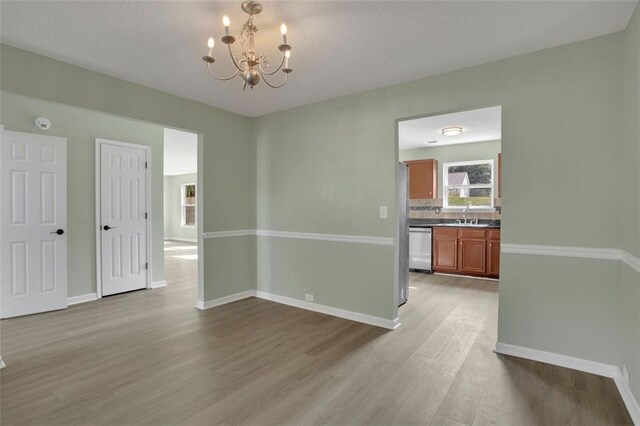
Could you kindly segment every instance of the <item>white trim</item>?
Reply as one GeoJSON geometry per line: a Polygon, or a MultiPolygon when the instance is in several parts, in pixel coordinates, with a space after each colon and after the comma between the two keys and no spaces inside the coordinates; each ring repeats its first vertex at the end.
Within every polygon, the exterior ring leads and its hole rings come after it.
{"type": "Polygon", "coordinates": [[[330,234],[311,233],[265,230],[246,229],[242,230],[225,231],[213,232],[206,232],[202,234],[205,239],[244,236],[261,236],[283,238],[313,240],[354,243],[380,245],[394,245],[394,239],[385,237],[358,236],[352,235],[330,234]]]}
{"type": "Polygon", "coordinates": [[[151,202],[152,184],[152,173],[151,146],[117,141],[100,138],[95,138],[95,215],[96,237],[96,278],[97,298],[102,298],[101,253],[101,211],[101,165],[100,148],[102,144],[107,144],[142,150],[145,152],[146,172],[146,205],[147,219],[146,223],[147,257],[148,268],[147,273],[147,289],[152,288],[152,235],[152,206],[151,202]]]}
{"type": "Polygon", "coordinates": [[[251,297],[255,297],[256,293],[255,290],[249,290],[219,298],[207,301],[198,300],[196,304],[197,309],[203,310],[226,304],[230,303],[247,298],[251,297]]]}
{"type": "Polygon", "coordinates": [[[167,286],[167,284],[166,280],[162,280],[160,281],[152,282],[150,288],[153,289],[165,287],[167,286]]]}
{"type": "Polygon", "coordinates": [[[369,315],[333,307],[277,295],[271,293],[260,291],[256,291],[256,297],[299,308],[316,312],[343,318],[350,320],[388,329],[393,330],[399,327],[400,323],[398,318],[391,320],[369,315]]]}
{"type": "Polygon", "coordinates": [[[6,366],[1,356],[0,357],[0,369],[5,368],[6,366]]]}
{"type": "Polygon", "coordinates": [[[266,292],[253,290],[249,290],[209,301],[197,301],[196,308],[203,310],[230,303],[243,299],[251,297],[255,297],[307,310],[321,313],[342,318],[375,326],[392,330],[398,328],[401,324],[399,318],[392,320],[355,312],[300,300],[287,297],[281,296],[266,292]]]}
{"type": "Polygon", "coordinates": [[[202,235],[204,239],[211,239],[232,237],[249,236],[256,236],[256,230],[246,229],[243,230],[220,231],[216,232],[204,232],[202,235]]]}
{"type": "Polygon", "coordinates": [[[639,272],[640,272],[640,258],[633,255],[625,251],[622,251],[622,261],[630,267],[634,269],[639,272]]]}
{"type": "Polygon", "coordinates": [[[628,383],[624,379],[621,371],[618,366],[583,359],[549,352],[534,349],[520,346],[497,342],[495,348],[494,352],[505,355],[518,357],[585,372],[613,379],[635,425],[640,425],[640,407],[629,387],[628,383]]]}
{"type": "Polygon", "coordinates": [[[256,236],[263,236],[284,238],[313,240],[355,243],[379,245],[394,245],[394,239],[385,237],[358,236],[350,235],[331,234],[309,233],[265,230],[256,230],[256,236]]]}
{"type": "Polygon", "coordinates": [[[442,166],[443,195],[442,193],[443,203],[442,212],[460,212],[466,207],[462,206],[449,206],[447,194],[449,185],[448,182],[448,168],[457,166],[489,164],[491,165],[491,184],[480,184],[456,185],[456,187],[465,189],[484,188],[489,188],[491,192],[490,198],[491,202],[491,206],[478,206],[480,207],[469,206],[467,212],[481,213],[484,212],[495,212],[495,182],[494,184],[495,177],[494,168],[495,164],[493,159],[489,159],[485,160],[475,160],[452,162],[443,163],[442,166]]]}
{"type": "Polygon", "coordinates": [[[170,240],[184,242],[196,243],[199,241],[196,239],[185,238],[179,237],[164,237],[164,239],[165,241],[170,240]]]}
{"type": "Polygon", "coordinates": [[[73,305],[87,302],[94,301],[98,299],[97,293],[90,293],[82,295],[70,297],[67,298],[67,305],[73,305]]]}
{"type": "Polygon", "coordinates": [[[634,396],[630,388],[629,384],[623,377],[622,372],[618,369],[617,374],[613,378],[614,381],[622,398],[624,403],[628,410],[634,424],[640,426],[640,405],[634,396]]]}
{"type": "Polygon", "coordinates": [[[640,273],[640,258],[637,257],[623,250],[607,248],[572,247],[564,246],[532,245],[518,244],[502,244],[501,249],[502,253],[517,254],[552,256],[593,259],[608,260],[615,260],[623,262],[640,273]]]}

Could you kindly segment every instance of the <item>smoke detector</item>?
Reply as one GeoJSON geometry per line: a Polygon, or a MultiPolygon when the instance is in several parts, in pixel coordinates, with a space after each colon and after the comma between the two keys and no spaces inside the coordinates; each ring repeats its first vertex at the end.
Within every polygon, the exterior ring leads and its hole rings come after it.
{"type": "Polygon", "coordinates": [[[38,117],[35,121],[35,125],[41,130],[49,130],[51,127],[51,123],[49,119],[42,117],[38,117]]]}

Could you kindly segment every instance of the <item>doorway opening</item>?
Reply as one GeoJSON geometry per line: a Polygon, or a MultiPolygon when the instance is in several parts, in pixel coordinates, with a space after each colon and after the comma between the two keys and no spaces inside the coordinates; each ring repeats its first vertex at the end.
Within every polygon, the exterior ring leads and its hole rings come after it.
{"type": "Polygon", "coordinates": [[[500,246],[502,206],[502,110],[500,106],[482,108],[456,111],[397,120],[397,134],[399,230],[398,267],[398,305],[410,305],[413,295],[415,300],[424,302],[421,294],[448,287],[469,286],[496,291],[500,273],[500,246]]]}
{"type": "Polygon", "coordinates": [[[198,196],[200,192],[197,179],[198,157],[198,134],[168,128],[164,128],[164,167],[163,171],[164,179],[164,239],[165,273],[166,281],[182,288],[193,290],[197,287],[198,265],[198,196]]]}

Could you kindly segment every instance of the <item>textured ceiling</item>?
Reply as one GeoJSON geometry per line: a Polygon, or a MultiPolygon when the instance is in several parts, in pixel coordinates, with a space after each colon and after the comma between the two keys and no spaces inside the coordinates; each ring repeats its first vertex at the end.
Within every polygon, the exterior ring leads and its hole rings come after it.
{"type": "Polygon", "coordinates": [[[477,142],[501,140],[501,106],[459,112],[403,121],[398,124],[399,150],[406,150],[411,149],[477,142]],[[441,130],[448,127],[463,127],[463,133],[456,136],[444,136],[441,130]],[[436,143],[427,143],[434,140],[436,143]]]}
{"type": "MultiPolygon", "coordinates": [[[[206,40],[212,32],[218,40],[222,33],[221,16],[227,13],[231,19],[231,32],[236,35],[246,15],[240,10],[240,2],[220,2],[148,1],[144,2],[1,1],[1,36],[4,43],[187,98],[246,115],[255,116],[335,97],[399,83],[614,32],[625,28],[636,5],[636,1],[539,1],[470,1],[388,2],[322,1],[264,2],[264,12],[255,18],[258,26],[257,51],[264,51],[276,63],[280,21],[285,21],[289,28],[289,41],[293,48],[291,65],[295,70],[285,88],[273,90],[263,84],[242,93],[240,79],[220,83],[209,77],[200,58],[206,51],[206,40]]],[[[216,71],[221,75],[232,70],[219,41],[214,51],[216,71]]]]}

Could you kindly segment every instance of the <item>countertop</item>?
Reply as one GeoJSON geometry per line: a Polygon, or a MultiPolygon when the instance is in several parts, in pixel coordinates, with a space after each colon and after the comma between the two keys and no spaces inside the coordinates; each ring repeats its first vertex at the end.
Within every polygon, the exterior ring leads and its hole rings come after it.
{"type": "Polygon", "coordinates": [[[461,223],[457,223],[457,219],[410,219],[408,222],[409,227],[460,227],[484,229],[500,229],[501,225],[499,220],[479,220],[479,225],[473,225],[461,223]]]}

